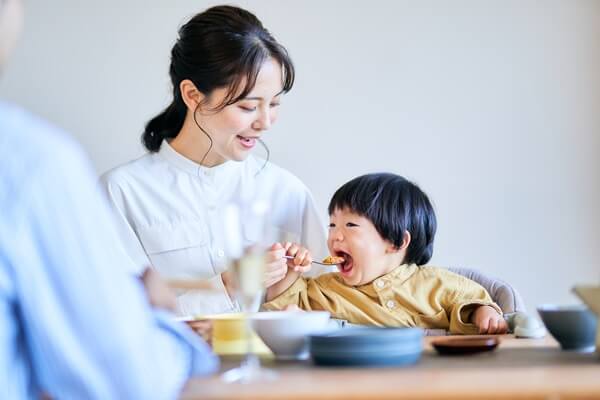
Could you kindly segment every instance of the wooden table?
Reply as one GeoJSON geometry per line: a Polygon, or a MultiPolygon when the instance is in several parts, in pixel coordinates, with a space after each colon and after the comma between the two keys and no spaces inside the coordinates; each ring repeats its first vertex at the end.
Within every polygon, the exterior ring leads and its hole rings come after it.
{"type": "MultiPolygon", "coordinates": [[[[435,338],[426,338],[426,346],[422,358],[416,365],[394,368],[331,368],[317,367],[308,362],[283,362],[267,361],[262,363],[280,373],[278,379],[270,383],[244,384],[224,384],[218,376],[189,381],[182,394],[183,399],[345,399],[488,399],[600,399],[600,359],[596,353],[581,353],[561,351],[555,341],[549,336],[543,339],[518,339],[505,334],[499,347],[493,352],[467,356],[439,356],[428,343],[435,338]]],[[[223,359],[222,371],[239,364],[239,359],[223,359]]]]}

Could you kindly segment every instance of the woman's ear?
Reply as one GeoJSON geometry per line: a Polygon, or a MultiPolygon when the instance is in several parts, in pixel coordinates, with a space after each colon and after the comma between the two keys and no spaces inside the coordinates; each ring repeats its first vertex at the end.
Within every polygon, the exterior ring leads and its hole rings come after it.
{"type": "Polygon", "coordinates": [[[198,90],[193,82],[189,79],[185,79],[180,82],[179,87],[181,94],[183,100],[189,110],[193,112],[197,109],[198,105],[203,101],[204,95],[198,90]]]}

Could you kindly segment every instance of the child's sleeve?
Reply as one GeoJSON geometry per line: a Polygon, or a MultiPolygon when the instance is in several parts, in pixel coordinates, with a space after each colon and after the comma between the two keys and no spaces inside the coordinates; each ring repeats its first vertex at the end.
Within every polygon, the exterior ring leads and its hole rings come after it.
{"type": "Polygon", "coordinates": [[[316,278],[309,278],[300,276],[290,287],[278,296],[270,301],[263,304],[261,309],[266,310],[282,310],[291,305],[297,305],[300,309],[308,311],[315,310],[325,310],[329,311],[332,307],[330,304],[330,293],[332,289],[328,287],[329,278],[326,274],[316,278]]]}
{"type": "Polygon", "coordinates": [[[310,306],[310,302],[308,298],[308,286],[307,281],[313,280],[311,278],[307,278],[300,276],[292,285],[278,296],[270,301],[263,304],[261,309],[268,310],[282,310],[286,308],[286,306],[293,305],[297,305],[300,309],[307,310],[311,310],[310,306]]]}
{"type": "Polygon", "coordinates": [[[475,282],[464,277],[458,277],[456,284],[456,289],[450,299],[448,306],[450,317],[450,324],[449,329],[451,333],[460,334],[478,334],[478,329],[470,320],[472,314],[477,307],[482,305],[493,307],[501,315],[503,314],[500,308],[492,299],[487,291],[482,286],[475,282]]]}

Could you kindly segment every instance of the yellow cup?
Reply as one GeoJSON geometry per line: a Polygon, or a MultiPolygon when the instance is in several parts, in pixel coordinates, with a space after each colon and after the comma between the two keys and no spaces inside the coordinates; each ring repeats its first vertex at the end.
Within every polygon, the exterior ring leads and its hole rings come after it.
{"type": "MultiPolygon", "coordinates": [[[[212,346],[214,352],[220,355],[242,355],[246,353],[247,349],[245,318],[244,314],[240,313],[233,313],[231,314],[221,314],[205,316],[201,319],[207,319],[212,320],[213,324],[212,337],[212,346]]],[[[272,353],[252,329],[251,336],[253,353],[263,356],[273,355],[272,353]]]]}

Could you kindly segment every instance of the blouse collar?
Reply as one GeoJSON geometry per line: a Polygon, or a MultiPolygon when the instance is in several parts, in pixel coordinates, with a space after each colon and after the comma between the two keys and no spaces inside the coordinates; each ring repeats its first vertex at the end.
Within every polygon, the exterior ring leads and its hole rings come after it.
{"type": "Polygon", "coordinates": [[[224,178],[232,172],[238,169],[241,162],[228,161],[213,167],[209,167],[203,166],[198,163],[187,158],[178,152],[165,140],[162,144],[158,154],[161,157],[169,163],[182,170],[194,176],[212,181],[213,180],[220,180],[224,178]]]}

